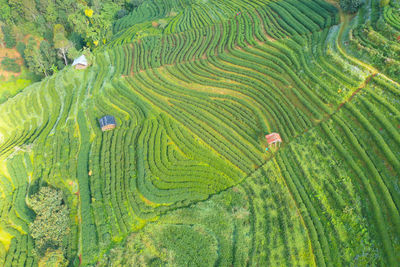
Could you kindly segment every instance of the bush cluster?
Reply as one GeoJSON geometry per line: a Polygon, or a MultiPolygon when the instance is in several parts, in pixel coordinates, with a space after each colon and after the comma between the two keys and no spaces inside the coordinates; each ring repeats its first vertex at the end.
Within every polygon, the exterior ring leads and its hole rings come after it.
{"type": "Polygon", "coordinates": [[[360,0],[340,0],[340,6],[345,12],[352,13],[356,13],[361,5],[362,5],[362,1],[360,0]]]}
{"type": "Polygon", "coordinates": [[[3,65],[4,70],[13,72],[17,73],[21,71],[21,67],[16,63],[16,59],[13,59],[6,57],[1,61],[2,67],[3,65]]]}

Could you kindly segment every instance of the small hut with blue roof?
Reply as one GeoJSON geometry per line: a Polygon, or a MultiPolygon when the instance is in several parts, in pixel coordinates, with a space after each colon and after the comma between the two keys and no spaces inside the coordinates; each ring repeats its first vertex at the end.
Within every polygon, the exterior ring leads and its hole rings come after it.
{"type": "Polygon", "coordinates": [[[105,131],[113,130],[116,126],[116,122],[114,116],[108,115],[105,116],[99,119],[100,126],[102,131],[104,132],[105,131]]]}

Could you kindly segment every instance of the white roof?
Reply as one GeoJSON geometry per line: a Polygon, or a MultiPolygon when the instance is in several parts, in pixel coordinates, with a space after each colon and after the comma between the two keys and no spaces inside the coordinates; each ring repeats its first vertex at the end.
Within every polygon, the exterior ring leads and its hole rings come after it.
{"type": "Polygon", "coordinates": [[[78,64],[81,64],[87,66],[88,64],[86,57],[83,55],[81,55],[81,56],[75,59],[74,60],[72,64],[72,66],[74,66],[78,64]]]}

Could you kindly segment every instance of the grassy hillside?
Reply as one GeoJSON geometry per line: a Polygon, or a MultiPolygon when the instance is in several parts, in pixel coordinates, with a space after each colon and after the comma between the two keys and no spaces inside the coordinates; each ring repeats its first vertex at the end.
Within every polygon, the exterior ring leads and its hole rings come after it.
{"type": "Polygon", "coordinates": [[[36,214],[29,208],[30,198],[46,185],[62,190],[65,204],[69,207],[70,230],[63,240],[62,254],[70,266],[251,266],[366,266],[395,266],[400,260],[400,101],[399,55],[400,47],[400,2],[391,0],[385,7],[375,0],[367,0],[356,15],[344,14],[336,5],[322,0],[248,1],[146,0],[130,14],[114,23],[114,39],[96,50],[94,64],[83,71],[68,67],[39,83],[34,84],[0,106],[0,262],[6,266],[35,266],[55,258],[37,256],[30,228],[36,214]],[[117,121],[116,130],[101,132],[98,121],[103,115],[114,115],[117,121]],[[284,143],[266,151],[265,133],[279,132],[284,143]]]}

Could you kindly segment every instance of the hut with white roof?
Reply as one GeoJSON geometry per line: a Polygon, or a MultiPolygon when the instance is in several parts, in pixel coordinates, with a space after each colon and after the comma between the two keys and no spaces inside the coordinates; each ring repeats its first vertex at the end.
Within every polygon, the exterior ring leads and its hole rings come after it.
{"type": "Polygon", "coordinates": [[[86,57],[83,55],[81,55],[81,56],[77,58],[73,61],[72,66],[76,69],[84,69],[88,67],[88,63],[86,57]]]}

